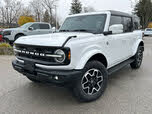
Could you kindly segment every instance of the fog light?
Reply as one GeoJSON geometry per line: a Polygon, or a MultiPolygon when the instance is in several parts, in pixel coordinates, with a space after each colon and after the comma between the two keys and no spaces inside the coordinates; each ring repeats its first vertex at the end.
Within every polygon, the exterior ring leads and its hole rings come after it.
{"type": "Polygon", "coordinates": [[[58,76],[53,77],[56,79],[54,80],[58,80],[59,79],[58,76]]]}

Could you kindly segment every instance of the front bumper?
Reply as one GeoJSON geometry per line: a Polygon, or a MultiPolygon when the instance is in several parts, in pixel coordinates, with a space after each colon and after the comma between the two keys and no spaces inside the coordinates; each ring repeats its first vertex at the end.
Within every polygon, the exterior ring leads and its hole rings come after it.
{"type": "Polygon", "coordinates": [[[152,36],[152,33],[146,33],[145,31],[144,35],[146,36],[147,35],[148,36],[152,36]]]}
{"type": "Polygon", "coordinates": [[[80,70],[52,70],[37,68],[36,66],[32,66],[32,63],[30,67],[29,65],[29,69],[26,68],[24,63],[20,63],[20,62],[16,60],[15,59],[12,63],[14,69],[20,73],[26,76],[27,77],[29,77],[37,80],[40,81],[54,84],[55,85],[64,85],[72,83],[72,82],[78,80],[81,75],[82,71],[80,70]]]}
{"type": "Polygon", "coordinates": [[[9,35],[5,36],[3,36],[3,40],[10,41],[10,42],[14,42],[13,36],[9,35]]]}

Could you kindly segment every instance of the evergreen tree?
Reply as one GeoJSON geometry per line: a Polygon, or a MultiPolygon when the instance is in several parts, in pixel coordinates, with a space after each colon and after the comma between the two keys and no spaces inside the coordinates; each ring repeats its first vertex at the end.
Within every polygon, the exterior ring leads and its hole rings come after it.
{"type": "Polygon", "coordinates": [[[48,10],[46,10],[43,16],[43,20],[44,22],[48,22],[49,24],[50,20],[50,16],[48,10]]]}
{"type": "Polygon", "coordinates": [[[71,8],[71,13],[69,14],[74,14],[81,13],[82,9],[82,5],[80,1],[78,0],[72,0],[74,1],[70,4],[72,5],[71,8]]]}
{"type": "Polygon", "coordinates": [[[150,21],[151,23],[152,19],[152,1],[150,0],[139,0],[139,1],[136,5],[134,10],[136,15],[140,18],[141,24],[143,28],[146,28],[148,25],[150,21]]]}

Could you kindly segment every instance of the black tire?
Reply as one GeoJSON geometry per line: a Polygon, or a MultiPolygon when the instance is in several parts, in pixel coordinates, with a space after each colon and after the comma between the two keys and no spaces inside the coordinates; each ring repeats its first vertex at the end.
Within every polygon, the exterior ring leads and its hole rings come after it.
{"type": "Polygon", "coordinates": [[[35,83],[41,83],[41,81],[39,81],[33,78],[27,76],[27,78],[31,81],[35,83]]]}
{"type": "Polygon", "coordinates": [[[134,57],[134,62],[130,64],[131,68],[134,69],[139,69],[142,63],[143,57],[143,50],[141,46],[139,46],[136,54],[134,57]]]}
{"type": "Polygon", "coordinates": [[[81,102],[90,102],[96,100],[100,97],[101,97],[105,90],[107,86],[108,80],[108,75],[107,71],[105,67],[101,62],[95,61],[91,61],[87,63],[82,72],[82,74],[79,79],[78,79],[74,85],[73,92],[75,97],[81,102]],[[95,78],[96,76],[96,79],[93,79],[94,81],[92,84],[92,80],[91,78],[95,78]],[[85,80],[89,80],[85,82],[86,83],[82,82],[85,80]],[[90,70],[94,70],[92,69],[96,70],[96,71],[92,71],[90,70]],[[97,70],[99,71],[97,76],[97,71],[97,70]],[[91,72],[93,73],[91,77],[91,72]],[[94,88],[92,87],[94,84],[94,88]],[[85,73],[90,72],[87,74],[85,73]],[[101,75],[102,77],[98,76],[101,75]],[[102,81],[102,82],[99,81],[103,80],[102,81]],[[88,84],[88,89],[87,87],[88,84]],[[84,83],[84,87],[83,85],[84,83]],[[85,88],[87,89],[84,89],[85,88]],[[94,90],[95,89],[97,90],[94,90]]]}
{"type": "Polygon", "coordinates": [[[21,34],[19,34],[15,36],[15,41],[19,38],[25,35],[21,34]]]}
{"type": "Polygon", "coordinates": [[[10,41],[7,39],[3,39],[3,42],[6,43],[10,44],[10,41]]]}

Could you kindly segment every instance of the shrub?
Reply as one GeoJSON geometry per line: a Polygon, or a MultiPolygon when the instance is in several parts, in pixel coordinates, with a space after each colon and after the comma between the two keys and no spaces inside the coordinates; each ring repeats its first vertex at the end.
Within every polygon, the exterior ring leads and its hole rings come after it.
{"type": "Polygon", "coordinates": [[[35,21],[32,17],[28,16],[20,16],[18,22],[19,25],[21,26],[29,22],[35,22],[35,21]]]}
{"type": "Polygon", "coordinates": [[[149,22],[148,28],[152,28],[152,21],[150,24],[149,22]]]}
{"type": "Polygon", "coordinates": [[[0,43],[0,55],[13,55],[13,50],[12,46],[7,43],[0,43]]]}

